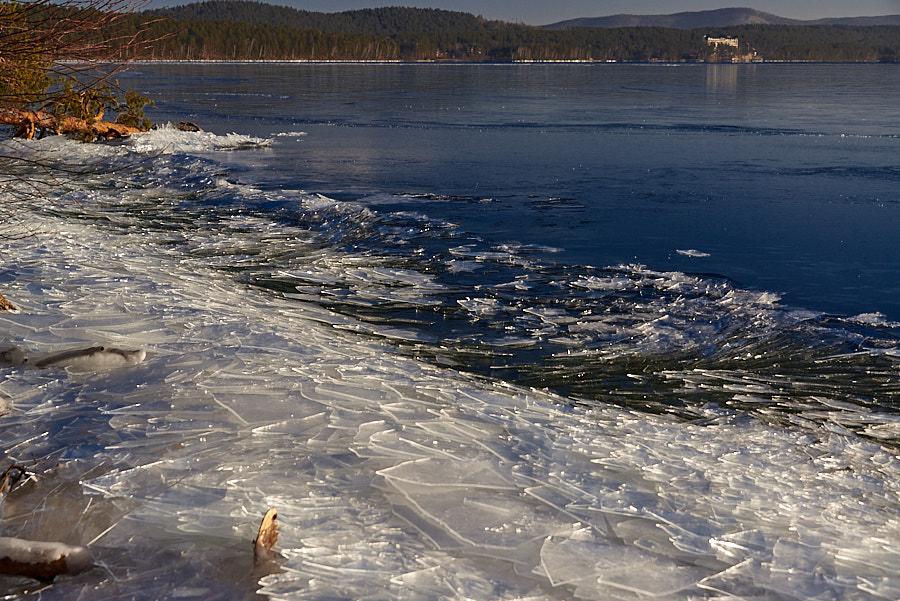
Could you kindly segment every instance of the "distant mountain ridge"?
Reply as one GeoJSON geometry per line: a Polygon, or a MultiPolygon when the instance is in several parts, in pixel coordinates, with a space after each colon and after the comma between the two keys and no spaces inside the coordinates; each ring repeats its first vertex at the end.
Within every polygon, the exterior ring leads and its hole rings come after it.
{"type": "Polygon", "coordinates": [[[650,15],[621,14],[603,17],[572,19],[546,25],[545,29],[560,30],[575,28],[663,27],[678,29],[694,29],[706,27],[726,27],[746,25],[848,25],[859,26],[882,25],[900,25],[900,15],[892,15],[869,17],[837,18],[813,20],[800,20],[786,18],[749,8],[724,8],[713,10],[650,15]]]}

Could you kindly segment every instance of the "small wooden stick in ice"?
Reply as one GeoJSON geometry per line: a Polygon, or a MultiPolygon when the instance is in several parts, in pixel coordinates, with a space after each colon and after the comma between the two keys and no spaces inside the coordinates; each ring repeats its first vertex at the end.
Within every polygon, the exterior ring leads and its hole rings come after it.
{"type": "Polygon", "coordinates": [[[271,560],[274,555],[273,548],[277,541],[278,536],[276,520],[277,516],[277,509],[273,507],[267,511],[260,525],[257,537],[254,542],[254,557],[257,562],[271,560]]]}
{"type": "Polygon", "coordinates": [[[61,574],[77,574],[91,567],[92,561],[89,550],[85,547],[68,545],[61,543],[32,541],[7,537],[0,537],[0,574],[32,577],[39,580],[48,581],[61,574]]]}
{"type": "Polygon", "coordinates": [[[16,307],[0,293],[0,310],[5,311],[12,311],[16,310],[16,307]]]}

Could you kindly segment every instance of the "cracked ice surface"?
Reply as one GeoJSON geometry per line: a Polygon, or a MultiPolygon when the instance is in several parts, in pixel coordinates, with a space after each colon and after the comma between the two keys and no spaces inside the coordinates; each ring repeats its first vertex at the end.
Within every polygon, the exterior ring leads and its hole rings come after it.
{"type": "Polygon", "coordinates": [[[258,519],[267,506],[279,507],[283,570],[263,577],[260,591],[274,599],[343,598],[683,598],[718,595],[889,599],[900,587],[895,571],[900,558],[892,543],[900,534],[897,500],[900,462],[882,447],[847,433],[791,431],[722,411],[701,426],[614,407],[572,408],[561,398],[439,370],[394,355],[376,344],[349,341],[290,302],[261,296],[189,261],[159,263],[157,251],[133,237],[114,237],[71,224],[57,224],[58,236],[24,242],[8,289],[22,310],[0,317],[11,341],[38,350],[102,343],[147,347],[148,360],[134,368],[84,375],[53,371],[5,371],[0,391],[13,410],[2,422],[5,457],[34,465],[40,478],[4,503],[4,534],[89,544],[100,568],[59,582],[42,594],[56,598],[125,596],[239,599],[254,588],[250,545],[258,519]],[[72,260],[60,267],[42,259],[64,248],[72,260]]]}
{"type": "MultiPolygon", "coordinates": [[[[420,363],[352,333],[358,322],[295,298],[268,295],[235,282],[207,256],[223,240],[200,233],[190,242],[199,255],[180,254],[163,243],[169,233],[119,232],[58,216],[34,216],[46,235],[19,242],[3,279],[4,291],[20,305],[19,312],[0,315],[0,328],[10,343],[37,353],[98,344],[147,349],[147,360],[134,367],[90,374],[4,368],[0,396],[11,408],[0,424],[4,463],[21,462],[37,474],[3,500],[3,535],[89,545],[97,568],[44,587],[17,580],[6,583],[13,598],[41,588],[41,599],[244,599],[258,592],[272,599],[653,599],[740,598],[893,599],[899,594],[900,462],[890,449],[833,424],[794,429],[710,406],[701,421],[690,422],[600,403],[586,408],[544,391],[526,389],[420,363]],[[251,541],[265,509],[279,508],[281,566],[275,573],[253,568],[251,541]]],[[[701,387],[724,373],[669,374],[701,387]]],[[[403,285],[417,279],[404,271],[374,271],[375,275],[403,285]]],[[[758,394],[744,383],[735,392],[758,394]]],[[[428,279],[413,283],[434,291],[428,279]]],[[[248,216],[246,228],[261,226],[248,216]]]]}

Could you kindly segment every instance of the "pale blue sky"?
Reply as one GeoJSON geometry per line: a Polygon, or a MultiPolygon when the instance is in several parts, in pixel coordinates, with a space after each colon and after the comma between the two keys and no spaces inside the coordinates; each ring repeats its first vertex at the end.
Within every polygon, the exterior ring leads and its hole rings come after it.
{"type": "MultiPolygon", "coordinates": [[[[262,0],[268,3],[291,6],[300,9],[328,12],[387,6],[403,6],[426,7],[467,12],[487,18],[538,25],[542,25],[572,18],[606,16],[622,13],[639,14],[663,14],[739,6],[752,8],[784,17],[802,19],[900,14],[900,0],[730,0],[587,0],[262,0]]],[[[194,0],[151,0],[150,7],[167,6],[187,4],[194,0]]]]}

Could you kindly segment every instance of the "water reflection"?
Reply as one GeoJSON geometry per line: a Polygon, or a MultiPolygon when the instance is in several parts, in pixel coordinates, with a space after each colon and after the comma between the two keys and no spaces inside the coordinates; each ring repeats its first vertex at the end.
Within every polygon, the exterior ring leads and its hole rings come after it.
{"type": "Polygon", "coordinates": [[[732,64],[713,64],[706,67],[706,84],[707,92],[714,93],[726,93],[733,94],[737,92],[738,72],[739,66],[732,64]]]}

